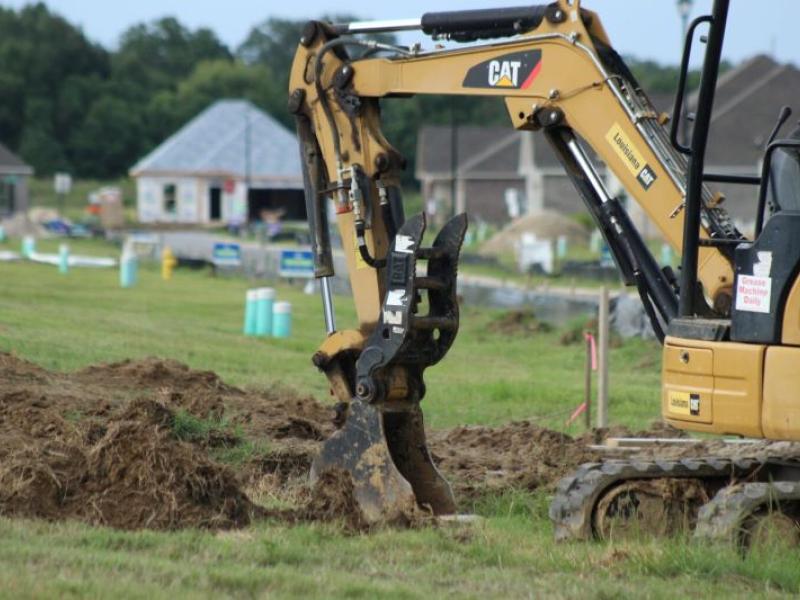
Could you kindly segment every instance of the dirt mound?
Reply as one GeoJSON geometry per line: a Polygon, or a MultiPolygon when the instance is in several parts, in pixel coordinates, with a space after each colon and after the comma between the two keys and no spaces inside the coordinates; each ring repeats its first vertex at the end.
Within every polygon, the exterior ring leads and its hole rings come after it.
{"type": "Polygon", "coordinates": [[[506,335],[522,335],[536,333],[545,333],[552,330],[552,326],[545,322],[539,320],[532,309],[509,310],[489,323],[488,328],[490,331],[506,335]]]}
{"type": "Polygon", "coordinates": [[[461,427],[448,431],[431,432],[429,441],[434,458],[442,471],[451,481],[457,496],[464,498],[473,498],[489,493],[511,488],[531,490],[551,486],[571,469],[583,463],[599,459],[599,455],[587,449],[584,441],[574,439],[567,435],[543,428],[526,421],[513,423],[499,427],[461,427]]]}
{"type": "Polygon", "coordinates": [[[171,426],[174,415],[166,406],[147,400],[137,401],[102,425],[92,421],[74,423],[65,419],[45,396],[32,397],[19,391],[0,396],[0,513],[12,516],[45,518],[50,520],[73,519],[125,529],[147,528],[170,529],[187,526],[225,528],[247,525],[257,509],[242,491],[230,470],[209,460],[199,448],[181,442],[172,435],[171,426]]]}
{"type": "Polygon", "coordinates": [[[584,245],[588,243],[589,233],[587,229],[575,220],[553,211],[543,211],[520,217],[514,220],[483,244],[480,250],[481,254],[498,256],[515,252],[523,234],[527,233],[535,235],[538,239],[555,241],[559,236],[566,236],[570,244],[577,244],[584,245]]]}
{"type": "Polygon", "coordinates": [[[247,525],[256,509],[241,489],[232,471],[210,460],[195,446],[177,441],[171,430],[174,415],[164,406],[147,399],[130,407],[118,421],[112,421],[107,431],[87,453],[88,468],[81,495],[89,495],[91,511],[86,520],[124,528],[143,527],[165,529],[188,526],[226,528],[247,525]]]}
{"type": "MultiPolygon", "coordinates": [[[[313,488],[308,488],[308,471],[321,443],[334,431],[332,408],[283,388],[244,390],[225,384],[215,373],[192,370],[178,362],[149,359],[93,366],[74,373],[53,373],[9,354],[0,353],[0,514],[56,520],[70,519],[128,529],[225,528],[242,527],[261,515],[290,522],[335,520],[351,531],[362,531],[368,526],[356,503],[349,474],[334,471],[323,474],[313,488]]],[[[428,432],[429,446],[437,464],[451,484],[464,511],[482,496],[517,489],[553,488],[558,479],[580,464],[605,457],[587,448],[611,436],[672,437],[683,434],[660,423],[635,434],[624,428],[591,431],[574,438],[524,421],[497,427],[466,427],[428,432]]],[[[707,454],[719,448],[710,442],[689,447],[648,449],[661,455],[707,454]]],[[[395,524],[407,526],[425,521],[426,515],[405,515],[395,524]]],[[[527,317],[509,317],[509,323],[527,323],[527,317]]],[[[765,446],[762,452],[774,452],[775,446],[765,446]]]]}
{"type": "Polygon", "coordinates": [[[263,513],[244,492],[267,478],[272,496],[304,484],[317,444],[332,431],[332,411],[310,398],[279,390],[243,391],[225,384],[212,372],[195,371],[177,362],[148,359],[95,366],[70,374],[49,372],[10,354],[0,352],[0,514],[56,520],[71,519],[129,529],[141,528],[170,529],[185,527],[226,528],[247,525],[253,516],[263,513]],[[256,451],[253,440],[268,440],[265,450],[256,451]]]}
{"type": "Polygon", "coordinates": [[[150,357],[140,360],[129,360],[113,363],[91,366],[84,369],[75,374],[74,378],[79,381],[102,382],[106,384],[119,383],[126,386],[134,384],[140,387],[152,388],[163,386],[185,389],[194,389],[198,388],[229,393],[234,392],[234,388],[223,383],[217,374],[210,371],[201,371],[193,370],[178,361],[158,359],[150,357]]]}

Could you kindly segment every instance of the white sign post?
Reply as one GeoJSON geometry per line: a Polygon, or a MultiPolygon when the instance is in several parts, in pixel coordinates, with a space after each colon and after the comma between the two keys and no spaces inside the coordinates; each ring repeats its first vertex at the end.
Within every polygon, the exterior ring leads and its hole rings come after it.
{"type": "Polygon", "coordinates": [[[529,272],[534,265],[538,265],[544,273],[549,274],[553,273],[554,259],[553,247],[551,240],[538,240],[535,235],[528,233],[523,233],[517,246],[518,256],[518,262],[520,271],[524,273],[529,272]]]}
{"type": "Polygon", "coordinates": [[[70,193],[72,186],[72,178],[70,174],[66,173],[56,173],[54,177],[54,189],[58,197],[59,209],[59,213],[63,216],[64,205],[65,197],[70,193]]]}
{"type": "Polygon", "coordinates": [[[54,177],[54,189],[57,194],[67,194],[71,191],[72,183],[72,178],[70,174],[66,173],[56,173],[54,177]]]}

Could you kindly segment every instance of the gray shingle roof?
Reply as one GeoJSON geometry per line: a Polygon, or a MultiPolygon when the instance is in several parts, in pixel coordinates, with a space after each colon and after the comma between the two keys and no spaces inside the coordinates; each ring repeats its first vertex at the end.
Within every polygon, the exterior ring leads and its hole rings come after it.
{"type": "Polygon", "coordinates": [[[33,169],[7,148],[4,145],[0,144],[0,173],[15,175],[28,175],[33,174],[33,169]]]}
{"type": "MultiPolygon", "coordinates": [[[[539,132],[518,131],[510,127],[494,126],[457,126],[457,134],[456,138],[458,170],[462,176],[467,178],[479,175],[488,175],[500,178],[515,178],[519,176],[521,145],[525,137],[531,137],[534,165],[540,169],[554,169],[561,173],[561,164],[543,134],[539,132]]],[[[449,177],[451,170],[451,127],[426,125],[419,130],[417,144],[416,167],[415,173],[417,178],[430,177],[449,177]]],[[[588,149],[591,156],[596,158],[592,150],[588,149]]]]}
{"type": "MultiPolygon", "coordinates": [[[[781,106],[788,105],[796,110],[800,108],[800,71],[791,65],[784,65],[777,63],[767,56],[759,55],[743,63],[720,77],[715,95],[706,164],[721,167],[742,167],[754,172],[763,155],[765,141],[775,123],[781,106]]],[[[696,99],[696,93],[690,99],[690,110],[694,110],[696,99]]],[[[782,133],[787,133],[793,120],[791,120],[782,133]]]]}
{"type": "Polygon", "coordinates": [[[227,99],[217,101],[190,121],[134,166],[131,170],[131,175],[138,176],[144,174],[186,174],[243,177],[247,175],[247,130],[249,125],[250,160],[250,176],[256,179],[277,180],[303,185],[297,138],[276,120],[248,101],[227,99]]]}
{"type": "MultiPolygon", "coordinates": [[[[502,127],[463,126],[458,125],[455,134],[457,168],[462,171],[498,170],[516,175],[517,171],[519,151],[519,134],[511,128],[502,127]],[[491,153],[483,161],[481,156],[487,150],[499,144],[502,146],[497,153],[491,153]],[[508,139],[512,138],[511,144],[503,144],[508,139]],[[484,166],[483,162],[493,163],[484,166]]],[[[449,126],[423,126],[418,132],[416,163],[416,174],[449,174],[451,170],[451,153],[453,129],[449,126]]]]}
{"type": "MultiPolygon", "coordinates": [[[[458,170],[466,177],[477,174],[489,174],[501,177],[518,177],[521,141],[524,136],[534,135],[533,147],[535,163],[540,167],[557,167],[561,166],[543,135],[517,131],[510,127],[457,126],[457,134],[456,138],[458,170]]],[[[433,176],[448,177],[451,170],[451,140],[452,130],[450,126],[424,126],[419,130],[416,161],[416,177],[433,176]]]]}

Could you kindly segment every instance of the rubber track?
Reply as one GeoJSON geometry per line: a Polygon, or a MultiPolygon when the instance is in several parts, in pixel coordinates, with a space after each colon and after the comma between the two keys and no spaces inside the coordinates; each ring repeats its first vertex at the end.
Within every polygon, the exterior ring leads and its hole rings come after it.
{"type": "Polygon", "coordinates": [[[711,541],[740,544],[742,542],[743,526],[746,519],[761,507],[775,506],[781,502],[800,500],[800,482],[777,481],[773,482],[748,482],[731,485],[721,489],[709,503],[701,507],[695,532],[695,538],[711,541]]]}
{"type": "Polygon", "coordinates": [[[556,540],[588,540],[594,537],[592,522],[594,509],[603,492],[614,486],[629,480],[661,478],[689,478],[710,479],[742,477],[754,470],[762,463],[756,459],[742,458],[735,459],[711,457],[707,458],[690,458],[670,460],[608,460],[601,463],[588,463],[581,466],[572,474],[561,479],[558,484],[556,493],[550,505],[549,515],[554,524],[556,540]]]}

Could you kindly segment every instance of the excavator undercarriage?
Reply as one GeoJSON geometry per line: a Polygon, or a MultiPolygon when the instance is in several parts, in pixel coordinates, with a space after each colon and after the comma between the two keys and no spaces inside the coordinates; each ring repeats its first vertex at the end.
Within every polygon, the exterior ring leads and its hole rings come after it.
{"type": "MultiPolygon", "coordinates": [[[[715,0],[711,14],[696,18],[689,28],[673,115],[659,114],[610,42],[597,14],[582,8],[580,0],[559,0],[548,5],[426,14],[419,20],[332,24],[311,21],[303,32],[291,72],[289,108],[296,118],[317,276],[321,282],[327,337],[312,360],[326,375],[337,402],[338,432],[325,443],[312,468],[312,479],[328,468],[343,468],[353,476],[357,498],[367,518],[375,521],[419,505],[437,515],[456,512],[457,502],[427,450],[421,405],[425,395],[424,370],[440,361],[454,342],[459,322],[456,288],[458,259],[468,220],[456,214],[439,232],[431,246],[424,247],[425,215],[404,218],[399,182],[406,162],[381,133],[381,99],[419,94],[466,95],[503,98],[513,127],[547,139],[611,250],[624,282],[637,290],[658,339],[663,343],[662,416],[678,429],[774,440],[800,440],[800,217],[793,190],[800,188],[800,130],[787,139],[774,139],[791,112],[785,107],[768,141],[761,176],[734,176],[703,171],[729,0],[715,0]],[[598,158],[682,256],[680,275],[656,262],[620,199],[614,196],[597,166],[598,158]],[[359,323],[356,329],[337,331],[330,280],[334,273],[328,209],[334,211],[359,323]],[[678,139],[692,40],[699,27],[707,27],[705,55],[690,144],[678,139]],[[724,196],[707,187],[716,182],[758,187],[754,236],[746,237],[734,226],[724,207],[724,196]],[[490,41],[476,45],[427,51],[363,39],[360,34],[412,30],[460,42],[490,41]]],[[[610,538],[633,530],[664,535],[687,526],[705,538],[734,540],[744,547],[761,538],[767,523],[797,536],[800,509],[800,457],[778,451],[753,456],[723,455],[697,458],[613,460],[585,465],[559,483],[550,511],[557,539],[610,538]]]]}

